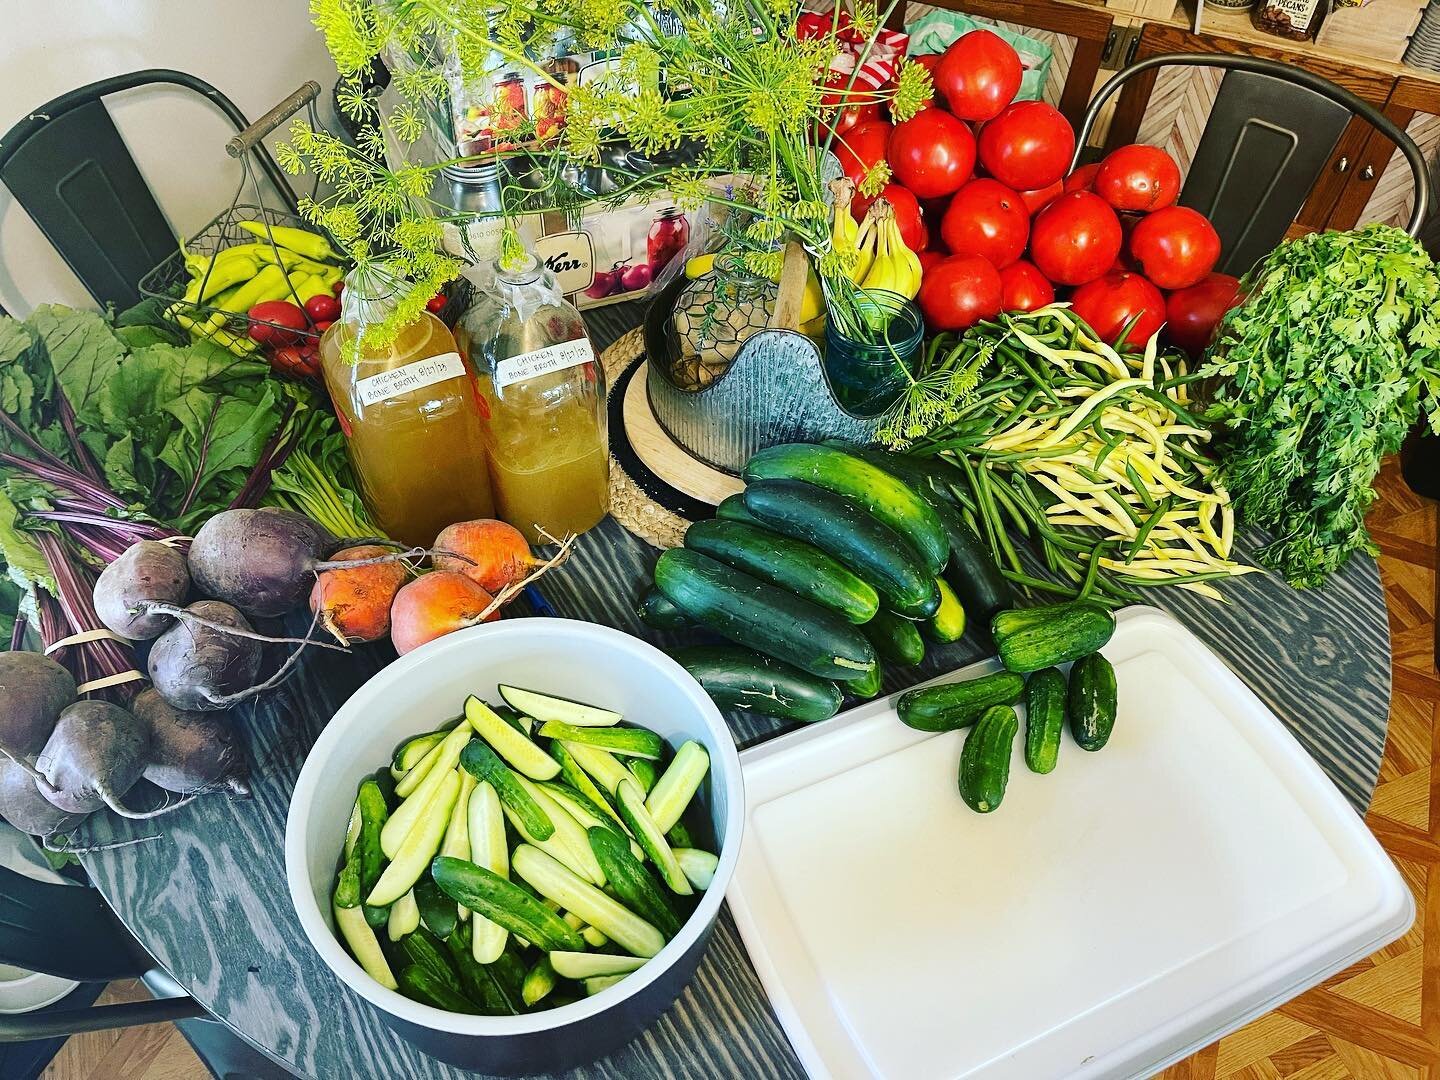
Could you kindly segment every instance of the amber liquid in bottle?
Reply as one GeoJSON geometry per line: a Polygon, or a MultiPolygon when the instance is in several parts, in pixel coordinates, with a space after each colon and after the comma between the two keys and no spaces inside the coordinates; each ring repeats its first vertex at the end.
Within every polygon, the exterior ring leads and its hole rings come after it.
{"type": "Polygon", "coordinates": [[[481,405],[473,380],[458,354],[453,336],[439,319],[427,313],[403,329],[392,347],[363,350],[355,363],[350,356],[357,327],[339,321],[327,331],[320,344],[322,367],[366,506],[379,528],[389,537],[410,545],[430,546],[443,528],[455,522],[494,516],[494,507],[487,467],[481,405]]]}

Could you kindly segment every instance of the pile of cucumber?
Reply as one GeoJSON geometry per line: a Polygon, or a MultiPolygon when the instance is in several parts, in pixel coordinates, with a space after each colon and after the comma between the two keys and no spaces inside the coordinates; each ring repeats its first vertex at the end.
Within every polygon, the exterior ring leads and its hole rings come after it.
{"type": "Polygon", "coordinates": [[[736,643],[732,646],[694,646],[672,653],[722,707],[804,722],[824,720],[839,711],[845,692],[862,699],[876,696],[882,685],[882,664],[915,665],[924,658],[926,637],[943,644],[961,638],[968,614],[982,625],[1014,602],[1010,586],[949,497],[940,463],[828,444],[785,444],[759,451],[744,467],[745,491],[722,502],[714,520],[696,522],[686,533],[683,547],[663,553],[654,570],[655,589],[640,600],[639,617],[655,628],[702,627],[736,643]]]}
{"type": "Polygon", "coordinates": [[[334,922],[345,946],[372,979],[425,1004],[462,1014],[509,1015],[566,1004],[604,989],[637,970],[677,934],[715,873],[718,858],[697,846],[684,816],[709,768],[709,754],[699,743],[687,741],[672,754],[659,734],[628,724],[614,711],[501,684],[503,704],[492,707],[473,695],[465,701],[463,717],[402,743],[390,764],[362,782],[350,820],[333,897],[334,922]]]}
{"type": "Polygon", "coordinates": [[[1042,775],[1055,770],[1063,731],[1068,723],[1073,739],[1083,750],[1098,751],[1108,743],[1116,719],[1117,691],[1114,668],[1099,651],[1115,632],[1113,613],[1096,603],[1076,602],[997,612],[991,623],[992,636],[1005,670],[970,680],[915,689],[901,695],[897,707],[901,721],[919,731],[940,732],[969,728],[961,754],[957,783],[962,798],[975,812],[988,813],[999,807],[1005,793],[1019,721],[1014,706],[1023,700],[1027,711],[1023,758],[1029,770],[1042,775]],[[1059,667],[1070,662],[1068,677],[1059,667]]]}

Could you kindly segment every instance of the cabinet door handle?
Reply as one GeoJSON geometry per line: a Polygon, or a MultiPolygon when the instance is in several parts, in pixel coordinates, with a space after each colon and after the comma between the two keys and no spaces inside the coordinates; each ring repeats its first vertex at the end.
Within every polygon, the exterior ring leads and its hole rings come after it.
{"type": "Polygon", "coordinates": [[[1360,174],[1361,181],[1369,181],[1374,179],[1376,175],[1376,171],[1373,164],[1367,164],[1360,174]]]}
{"type": "Polygon", "coordinates": [[[1342,174],[1346,172],[1350,165],[1348,158],[1348,156],[1342,155],[1336,164],[1335,171],[1342,174]]]}

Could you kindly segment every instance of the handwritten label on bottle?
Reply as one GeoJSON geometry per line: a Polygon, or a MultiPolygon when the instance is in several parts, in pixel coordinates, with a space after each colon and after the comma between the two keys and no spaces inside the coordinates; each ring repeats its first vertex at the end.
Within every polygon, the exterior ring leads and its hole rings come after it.
{"type": "Polygon", "coordinates": [[[595,361],[595,354],[590,341],[584,337],[522,354],[499,361],[496,365],[494,385],[498,389],[542,375],[595,361]]]}
{"type": "Polygon", "coordinates": [[[464,375],[467,371],[459,353],[450,352],[431,357],[360,379],[355,385],[357,398],[363,407],[368,407],[409,392],[427,387],[439,382],[464,375]]]}

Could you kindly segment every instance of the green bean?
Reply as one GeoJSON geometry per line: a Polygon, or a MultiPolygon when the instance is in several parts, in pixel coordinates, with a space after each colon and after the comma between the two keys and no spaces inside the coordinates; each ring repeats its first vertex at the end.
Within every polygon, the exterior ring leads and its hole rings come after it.
{"type": "Polygon", "coordinates": [[[1101,558],[1110,550],[1110,545],[1103,543],[1095,546],[1091,553],[1088,565],[1077,598],[1083,600],[1090,596],[1095,586],[1100,565],[1101,558]]]}
{"type": "Polygon", "coordinates": [[[1147,509],[1153,509],[1155,505],[1155,500],[1150,494],[1144,481],[1139,475],[1132,462],[1127,460],[1124,465],[1125,472],[1136,492],[1147,509]]]}
{"type": "Polygon", "coordinates": [[[1173,497],[1166,495],[1160,502],[1141,526],[1135,538],[1128,547],[1124,561],[1129,564],[1144,545],[1150,533],[1169,511],[1173,505],[1173,497]]]}

